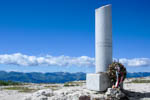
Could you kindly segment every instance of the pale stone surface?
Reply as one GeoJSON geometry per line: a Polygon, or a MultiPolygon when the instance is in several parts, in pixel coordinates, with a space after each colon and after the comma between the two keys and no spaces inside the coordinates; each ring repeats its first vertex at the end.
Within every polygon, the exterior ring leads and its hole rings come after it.
{"type": "MultiPolygon", "coordinates": [[[[79,100],[79,98],[84,99],[88,99],[89,95],[91,99],[92,100],[106,100],[104,95],[106,94],[103,92],[99,92],[93,91],[86,89],[85,83],[83,80],[83,85],[78,86],[64,87],[63,84],[31,84],[27,85],[29,88],[40,89],[39,91],[33,93],[31,92],[19,92],[16,90],[6,90],[2,88],[11,87],[13,86],[0,86],[0,100],[25,100],[24,96],[25,97],[29,99],[28,100],[63,100],[79,100]],[[52,89],[56,86],[60,88],[58,90],[52,89]],[[48,95],[51,94],[53,95],[48,95]]],[[[150,83],[130,83],[130,82],[135,79],[126,79],[124,83],[124,89],[125,89],[127,94],[129,98],[129,100],[150,100],[150,83]]],[[[148,77],[146,78],[143,79],[150,80],[150,77],[148,77]]],[[[136,78],[139,80],[142,78],[136,78]]],[[[23,85],[23,87],[26,87],[26,85],[23,85]]],[[[123,99],[126,100],[128,99],[123,99]]],[[[81,81],[80,82],[81,84],[81,81]]]]}
{"type": "Polygon", "coordinates": [[[63,87],[62,89],[56,90],[52,92],[50,89],[46,89],[40,90],[36,92],[26,96],[27,97],[22,100],[104,100],[104,93],[101,94],[97,92],[88,90],[89,89],[86,89],[85,83],[84,81],[83,85],[79,86],[67,87],[63,87]]]}
{"type": "Polygon", "coordinates": [[[27,95],[24,100],[48,100],[49,97],[53,96],[53,91],[50,89],[42,89],[44,90],[40,90],[30,95],[27,95]]]}
{"type": "Polygon", "coordinates": [[[86,79],[86,83],[87,89],[91,90],[100,91],[106,91],[109,86],[110,86],[110,82],[107,74],[105,73],[100,73],[98,74],[87,74],[86,79]]]}
{"type": "Polygon", "coordinates": [[[125,97],[125,94],[120,90],[116,88],[108,88],[106,93],[105,94],[105,98],[108,99],[112,99],[112,98],[116,100],[120,100],[120,99],[125,97]]]}

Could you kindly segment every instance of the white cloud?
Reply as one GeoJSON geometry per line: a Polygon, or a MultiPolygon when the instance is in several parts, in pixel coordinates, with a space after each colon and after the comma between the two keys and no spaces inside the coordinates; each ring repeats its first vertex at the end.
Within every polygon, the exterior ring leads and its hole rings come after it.
{"type": "MultiPolygon", "coordinates": [[[[70,66],[87,67],[91,67],[95,66],[95,59],[87,56],[75,57],[63,56],[59,56],[55,57],[50,55],[44,56],[39,56],[41,57],[35,56],[30,56],[19,53],[14,53],[16,54],[8,54],[0,55],[0,64],[16,65],[23,66],[62,66],[60,67],[70,66]]],[[[150,58],[138,58],[130,59],[122,58],[118,60],[126,66],[132,66],[136,67],[145,66],[150,66],[150,58]]]]}
{"type": "Polygon", "coordinates": [[[128,66],[138,67],[143,66],[150,66],[150,58],[139,58],[129,59],[123,58],[118,60],[120,61],[120,62],[128,66]]]}
{"type": "Polygon", "coordinates": [[[40,57],[34,56],[32,56],[24,55],[20,53],[17,53],[13,54],[8,54],[0,55],[0,64],[9,64],[13,65],[28,66],[43,66],[41,65],[50,66],[84,66],[88,67],[93,66],[95,65],[95,61],[94,58],[92,58],[85,56],[77,57],[61,56],[56,57],[52,56],[49,55],[40,57]]]}

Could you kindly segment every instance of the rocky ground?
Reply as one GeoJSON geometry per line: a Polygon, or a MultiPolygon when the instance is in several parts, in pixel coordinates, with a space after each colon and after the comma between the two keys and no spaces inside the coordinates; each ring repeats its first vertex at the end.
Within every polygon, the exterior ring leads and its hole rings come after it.
{"type": "MultiPolygon", "coordinates": [[[[106,94],[93,91],[90,91],[86,89],[84,81],[79,81],[77,82],[71,82],[63,84],[29,84],[13,86],[0,86],[0,100],[106,100],[103,98],[106,98],[106,94]]],[[[150,77],[145,77],[147,78],[138,78],[126,79],[124,83],[124,93],[127,97],[123,99],[126,100],[129,98],[129,100],[150,100],[150,77]]],[[[122,98],[121,100],[123,100],[122,98]]]]}

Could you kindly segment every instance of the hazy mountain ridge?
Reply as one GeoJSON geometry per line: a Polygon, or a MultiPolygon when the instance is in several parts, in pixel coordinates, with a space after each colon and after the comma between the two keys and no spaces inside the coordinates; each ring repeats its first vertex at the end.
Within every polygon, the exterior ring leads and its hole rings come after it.
{"type": "MultiPolygon", "coordinates": [[[[79,72],[77,73],[60,72],[58,72],[45,73],[35,72],[26,73],[20,72],[10,72],[0,71],[0,80],[7,80],[5,81],[9,80],[21,82],[37,83],[63,83],[65,82],[72,81],[85,80],[86,78],[86,73],[79,72]]],[[[138,77],[145,77],[150,76],[150,72],[140,72],[136,73],[127,73],[127,77],[129,78],[138,77]]]]}
{"type": "Polygon", "coordinates": [[[7,80],[5,81],[9,80],[21,82],[39,83],[62,83],[70,81],[83,80],[85,80],[86,75],[85,73],[77,72],[79,73],[74,73],[58,72],[47,73],[33,72],[28,73],[18,72],[10,72],[0,71],[0,80],[7,80]]]}

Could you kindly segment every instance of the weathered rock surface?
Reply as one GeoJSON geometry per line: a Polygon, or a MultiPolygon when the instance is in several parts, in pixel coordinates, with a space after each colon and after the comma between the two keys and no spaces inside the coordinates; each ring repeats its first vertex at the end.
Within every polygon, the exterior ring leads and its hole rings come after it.
{"type": "Polygon", "coordinates": [[[86,86],[79,86],[77,87],[65,87],[59,90],[53,91],[49,89],[44,90],[40,90],[24,98],[26,99],[23,100],[92,100],[90,99],[95,100],[99,100],[104,99],[104,93],[100,93],[93,91],[88,90],[84,87],[86,86]]]}
{"type": "MultiPolygon", "coordinates": [[[[126,79],[124,83],[124,89],[123,93],[112,89],[107,89],[109,90],[105,93],[107,94],[88,90],[85,86],[85,82],[70,83],[65,85],[63,84],[31,84],[21,86],[25,88],[22,89],[24,89],[28,88],[32,90],[34,91],[19,92],[21,91],[19,90],[8,90],[4,88],[14,87],[13,86],[4,86],[0,86],[0,100],[105,100],[106,98],[109,100],[116,100],[120,98],[122,99],[120,100],[150,100],[150,83],[132,83],[131,81],[135,79],[126,79]],[[111,97],[115,97],[113,99],[107,98],[111,96],[111,97]],[[126,97],[122,98],[124,94],[128,97],[126,97]],[[113,94],[115,95],[112,95],[113,94]]],[[[148,78],[137,78],[140,79],[150,80],[150,77],[146,77],[148,78]]]]}
{"type": "Polygon", "coordinates": [[[48,100],[48,96],[49,97],[53,96],[53,91],[50,89],[43,89],[45,90],[40,90],[30,95],[27,96],[27,98],[26,96],[24,100],[48,100]]]}
{"type": "Polygon", "coordinates": [[[125,97],[125,95],[120,89],[114,88],[108,88],[106,93],[105,94],[105,98],[107,99],[111,99],[120,100],[125,97]]]}

